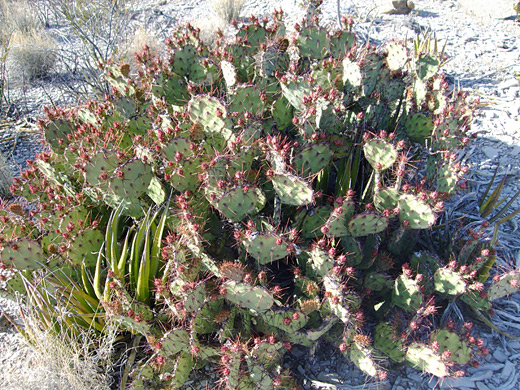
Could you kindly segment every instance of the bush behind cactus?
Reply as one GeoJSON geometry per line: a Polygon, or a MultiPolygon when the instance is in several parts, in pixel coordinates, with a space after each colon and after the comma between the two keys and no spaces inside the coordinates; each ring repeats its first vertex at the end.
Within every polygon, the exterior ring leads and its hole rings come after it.
{"type": "MultiPolygon", "coordinates": [[[[132,76],[128,64],[105,64],[104,70],[113,95],[70,110],[47,110],[47,119],[40,124],[49,147],[12,186],[13,193],[30,201],[37,210],[13,206],[1,212],[2,263],[18,271],[9,288],[23,290],[23,280],[40,302],[47,307],[67,295],[70,307],[66,319],[72,333],[76,326],[102,329],[111,320],[148,346],[149,354],[132,370],[132,389],[181,387],[192,369],[209,362],[218,367],[227,389],[298,388],[294,378],[281,367],[284,354],[296,344],[310,347],[327,339],[367,375],[384,380],[391,365],[405,363],[439,377],[463,374],[460,369],[487,351],[479,339],[471,335],[471,324],[439,323],[448,303],[464,302],[482,309],[490,308],[484,285],[495,253],[480,242],[484,230],[477,229],[470,240],[453,238],[449,254],[424,251],[419,238],[429,236],[445,201],[462,186],[466,168],[457,161],[457,151],[465,148],[474,105],[464,93],[447,94],[447,83],[438,72],[441,59],[427,52],[413,57],[405,46],[393,42],[380,51],[370,45],[358,47],[349,19],[343,18],[344,29],[333,33],[319,27],[315,16],[295,26],[295,34],[287,33],[279,10],[270,19],[251,17],[250,22],[239,26],[232,42],[220,36],[215,48],[210,50],[200,40],[197,30],[188,25],[167,39],[167,58],[153,58],[147,49],[136,55],[142,69],[132,76]],[[59,270],[48,276],[42,270],[59,270]]],[[[514,273],[496,281],[487,293],[495,299],[516,290],[519,277],[514,273]]],[[[51,327],[61,314],[47,310],[44,319],[51,327]]]]}

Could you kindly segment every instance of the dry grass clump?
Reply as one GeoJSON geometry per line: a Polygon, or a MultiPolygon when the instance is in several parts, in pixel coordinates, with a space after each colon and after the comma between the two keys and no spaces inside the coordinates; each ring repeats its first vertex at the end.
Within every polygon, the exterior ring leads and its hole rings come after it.
{"type": "Polygon", "coordinates": [[[18,78],[22,78],[30,81],[48,74],[56,62],[55,44],[51,37],[46,34],[42,23],[30,5],[26,0],[11,1],[5,0],[0,0],[0,44],[4,49],[3,61],[8,64],[8,73],[12,76],[18,78]]]}
{"type": "Polygon", "coordinates": [[[158,56],[161,49],[160,46],[158,37],[154,35],[148,30],[140,27],[133,32],[133,37],[128,42],[126,46],[117,56],[117,61],[122,62],[128,62],[131,66],[132,72],[136,71],[138,67],[135,57],[135,54],[141,51],[146,45],[150,50],[151,54],[154,56],[158,56]]]}
{"type": "Polygon", "coordinates": [[[54,40],[42,31],[38,30],[33,30],[28,32],[16,31],[11,36],[9,48],[9,56],[13,62],[18,75],[30,81],[47,75],[53,67],[57,59],[54,40]]]}
{"type": "Polygon", "coordinates": [[[12,196],[10,192],[9,188],[12,182],[12,175],[11,170],[3,153],[0,153],[0,198],[4,199],[8,199],[12,196]]]}
{"type": "Polygon", "coordinates": [[[38,308],[28,308],[23,318],[23,325],[25,336],[30,344],[27,356],[22,365],[13,363],[10,368],[3,372],[4,384],[8,389],[55,390],[109,390],[113,380],[109,374],[112,370],[113,364],[112,358],[114,341],[116,333],[114,329],[107,329],[107,333],[101,336],[93,332],[85,331],[76,336],[71,336],[64,328],[58,335],[50,330],[39,321],[37,313],[38,308]]]}
{"type": "Polygon", "coordinates": [[[238,19],[239,15],[245,4],[245,0],[211,0],[211,5],[214,10],[219,17],[224,21],[228,23],[234,19],[238,19]]]}

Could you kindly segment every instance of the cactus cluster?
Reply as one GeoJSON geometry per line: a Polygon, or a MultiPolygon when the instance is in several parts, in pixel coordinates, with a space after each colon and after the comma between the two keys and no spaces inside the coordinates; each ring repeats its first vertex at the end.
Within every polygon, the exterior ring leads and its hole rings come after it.
{"type": "MultiPolygon", "coordinates": [[[[383,49],[358,45],[349,19],[343,17],[344,29],[333,33],[319,27],[316,16],[300,22],[293,33],[287,33],[279,10],[270,18],[251,17],[248,24],[238,25],[235,38],[229,42],[220,34],[213,49],[204,45],[197,30],[188,25],[166,40],[168,51],[164,58],[154,58],[146,48],[136,56],[141,68],[133,75],[128,64],[102,64],[113,95],[69,110],[47,109],[47,119],[39,122],[48,147],[14,183],[12,193],[28,200],[34,207],[0,210],[1,260],[4,266],[18,270],[9,287],[21,290],[20,276],[30,284],[45,274],[32,271],[60,269],[71,282],[67,286],[97,325],[109,320],[142,339],[148,354],[132,369],[132,389],[179,388],[193,369],[209,362],[219,368],[224,386],[230,389],[297,388],[296,379],[282,367],[283,356],[296,344],[311,347],[331,333],[340,352],[368,375],[384,380],[392,363],[405,363],[439,377],[461,374],[461,368],[487,351],[470,333],[470,325],[458,331],[452,325],[430,331],[449,301],[456,299],[487,309],[490,300],[517,290],[518,274],[504,275],[486,293],[484,284],[494,252],[476,240],[458,246],[455,259],[441,258],[422,249],[417,237],[434,226],[445,201],[462,186],[467,168],[458,162],[456,151],[466,147],[474,103],[463,92],[448,94],[448,84],[438,72],[440,61],[435,55],[412,56],[404,45],[393,42],[383,49]]],[[[92,325],[79,317],[77,325],[92,325]]]]}

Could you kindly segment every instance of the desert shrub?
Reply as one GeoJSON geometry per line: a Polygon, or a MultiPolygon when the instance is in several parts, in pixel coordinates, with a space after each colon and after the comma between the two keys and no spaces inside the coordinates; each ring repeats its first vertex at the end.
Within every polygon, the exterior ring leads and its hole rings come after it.
{"type": "Polygon", "coordinates": [[[131,34],[130,20],[133,14],[132,8],[133,0],[48,0],[48,6],[54,15],[56,20],[70,28],[75,37],[81,41],[81,50],[73,56],[64,56],[63,60],[64,66],[68,68],[71,74],[79,78],[72,88],[74,94],[86,98],[96,94],[100,96],[110,92],[108,86],[100,76],[98,64],[104,63],[109,59],[118,56],[118,48],[126,46],[128,38],[131,34]]]}
{"type": "MultiPolygon", "coordinates": [[[[111,374],[114,367],[113,352],[116,333],[108,327],[103,335],[87,329],[83,329],[77,334],[71,335],[66,328],[61,328],[59,332],[55,332],[53,328],[49,328],[41,319],[42,313],[40,303],[35,295],[34,299],[26,301],[22,310],[21,323],[18,325],[32,351],[25,357],[23,366],[6,367],[2,376],[4,381],[2,382],[5,387],[20,388],[21,384],[26,388],[37,390],[51,389],[60,390],[74,389],[81,390],[108,390],[113,381],[111,374]]],[[[60,310],[58,305],[54,310],[60,310]]]]}
{"type": "Polygon", "coordinates": [[[224,21],[229,23],[232,19],[238,19],[239,16],[242,9],[245,4],[245,0],[211,0],[211,6],[218,16],[224,21]]]}
{"type": "Polygon", "coordinates": [[[57,56],[54,40],[44,32],[39,30],[34,30],[26,32],[16,30],[12,35],[10,41],[8,58],[13,63],[10,67],[10,75],[17,77],[22,77],[27,80],[31,81],[49,74],[56,62],[57,56]]]}
{"type": "Polygon", "coordinates": [[[209,50],[200,39],[199,31],[188,25],[166,40],[166,59],[156,58],[146,48],[136,55],[140,68],[134,77],[128,64],[107,63],[103,68],[112,94],[69,110],[46,109],[47,119],[39,122],[49,150],[39,156],[12,186],[13,194],[25,197],[35,208],[12,205],[0,212],[1,261],[17,275],[7,282],[11,290],[38,290],[47,308],[64,301],[68,310],[44,310],[47,326],[68,323],[68,333],[86,327],[102,333],[107,324],[116,324],[142,348],[130,375],[133,389],[180,387],[194,368],[210,363],[220,371],[223,385],[230,389],[297,388],[297,379],[282,366],[284,355],[294,344],[312,347],[325,339],[369,376],[384,380],[390,367],[406,364],[439,377],[464,375],[463,368],[488,352],[480,339],[471,334],[472,325],[451,318],[450,311],[466,304],[481,310],[490,309],[490,301],[517,290],[519,273],[498,276],[490,287],[484,285],[495,257],[493,248],[484,241],[486,223],[444,241],[435,232],[437,218],[449,198],[465,186],[464,175],[469,169],[456,160],[471,140],[467,137],[476,103],[463,92],[447,95],[448,83],[438,71],[443,59],[434,53],[417,53],[394,41],[381,50],[369,45],[358,47],[350,19],[342,18],[342,30],[333,33],[319,27],[315,16],[295,26],[297,34],[289,39],[279,10],[271,18],[252,18],[250,23],[237,25],[236,37],[229,41],[217,36],[215,49],[209,50]]]}

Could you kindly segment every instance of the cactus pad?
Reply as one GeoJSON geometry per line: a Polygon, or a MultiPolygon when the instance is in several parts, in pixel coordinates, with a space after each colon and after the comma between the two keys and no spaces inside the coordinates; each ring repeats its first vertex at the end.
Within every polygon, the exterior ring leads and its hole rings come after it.
{"type": "Polygon", "coordinates": [[[298,206],[303,206],[311,203],[314,199],[314,193],[312,187],[304,180],[296,176],[289,174],[274,174],[271,179],[276,192],[283,204],[298,206]]]}
{"type": "Polygon", "coordinates": [[[401,222],[408,221],[407,227],[413,229],[426,229],[430,227],[435,223],[436,217],[431,207],[416,196],[408,194],[404,194],[400,196],[398,205],[400,210],[399,219],[400,217],[401,222]]]}
{"type": "Polygon", "coordinates": [[[255,232],[245,238],[242,242],[249,255],[258,260],[260,264],[266,264],[284,258],[290,253],[289,248],[292,244],[281,236],[273,233],[261,233],[255,232]]]}
{"type": "Polygon", "coordinates": [[[254,187],[242,186],[240,187],[236,187],[231,189],[215,202],[215,207],[227,218],[233,221],[240,221],[248,215],[256,214],[264,207],[266,200],[265,196],[259,187],[254,187]]]}
{"type": "Polygon", "coordinates": [[[466,292],[467,287],[466,283],[460,274],[448,268],[438,268],[434,275],[434,290],[440,293],[451,296],[455,296],[460,295],[466,292]]]}
{"type": "Polygon", "coordinates": [[[22,239],[5,246],[0,255],[0,258],[3,263],[19,270],[28,270],[30,271],[42,268],[43,264],[45,264],[45,258],[41,246],[35,241],[26,239],[22,239]]]}
{"type": "Polygon", "coordinates": [[[407,118],[405,125],[405,130],[407,135],[411,141],[419,143],[423,145],[425,144],[426,139],[430,137],[434,128],[432,119],[427,117],[424,114],[418,113],[407,118]]]}
{"type": "Polygon", "coordinates": [[[360,237],[379,233],[383,231],[387,228],[388,224],[388,219],[382,215],[372,212],[365,212],[356,215],[349,221],[348,226],[348,231],[352,237],[360,237]]]}
{"type": "Polygon", "coordinates": [[[493,283],[488,290],[488,300],[492,301],[519,291],[520,281],[520,271],[512,271],[500,277],[498,281],[493,283]]]}
{"type": "Polygon", "coordinates": [[[381,171],[390,168],[395,162],[397,158],[397,151],[395,147],[391,144],[383,140],[379,139],[374,139],[365,143],[363,148],[365,156],[368,161],[373,169],[381,171]]]}
{"type": "Polygon", "coordinates": [[[170,358],[182,351],[188,349],[190,344],[190,338],[189,334],[186,330],[182,329],[172,329],[164,334],[160,341],[161,345],[161,353],[170,358]]]}
{"type": "Polygon", "coordinates": [[[420,288],[417,282],[409,277],[403,274],[395,280],[394,288],[392,296],[392,302],[397,306],[410,312],[416,312],[421,306],[423,302],[423,297],[420,291],[420,288]]]}
{"type": "Polygon", "coordinates": [[[455,333],[444,329],[442,330],[437,330],[430,335],[430,343],[436,341],[438,344],[438,348],[437,352],[441,355],[446,351],[450,351],[450,356],[447,360],[454,363],[463,365],[468,363],[471,359],[471,350],[466,342],[461,340],[461,338],[455,333]]]}
{"type": "Polygon", "coordinates": [[[230,281],[223,285],[223,287],[226,291],[225,298],[230,302],[251,310],[255,312],[262,313],[270,309],[274,303],[274,298],[270,295],[268,291],[261,287],[246,285],[248,284],[238,283],[230,281]]]}
{"type": "Polygon", "coordinates": [[[439,354],[438,354],[430,347],[421,343],[414,342],[408,347],[405,358],[408,363],[412,365],[413,368],[429,373],[440,378],[448,376],[449,372],[447,365],[442,360],[439,354]]]}

